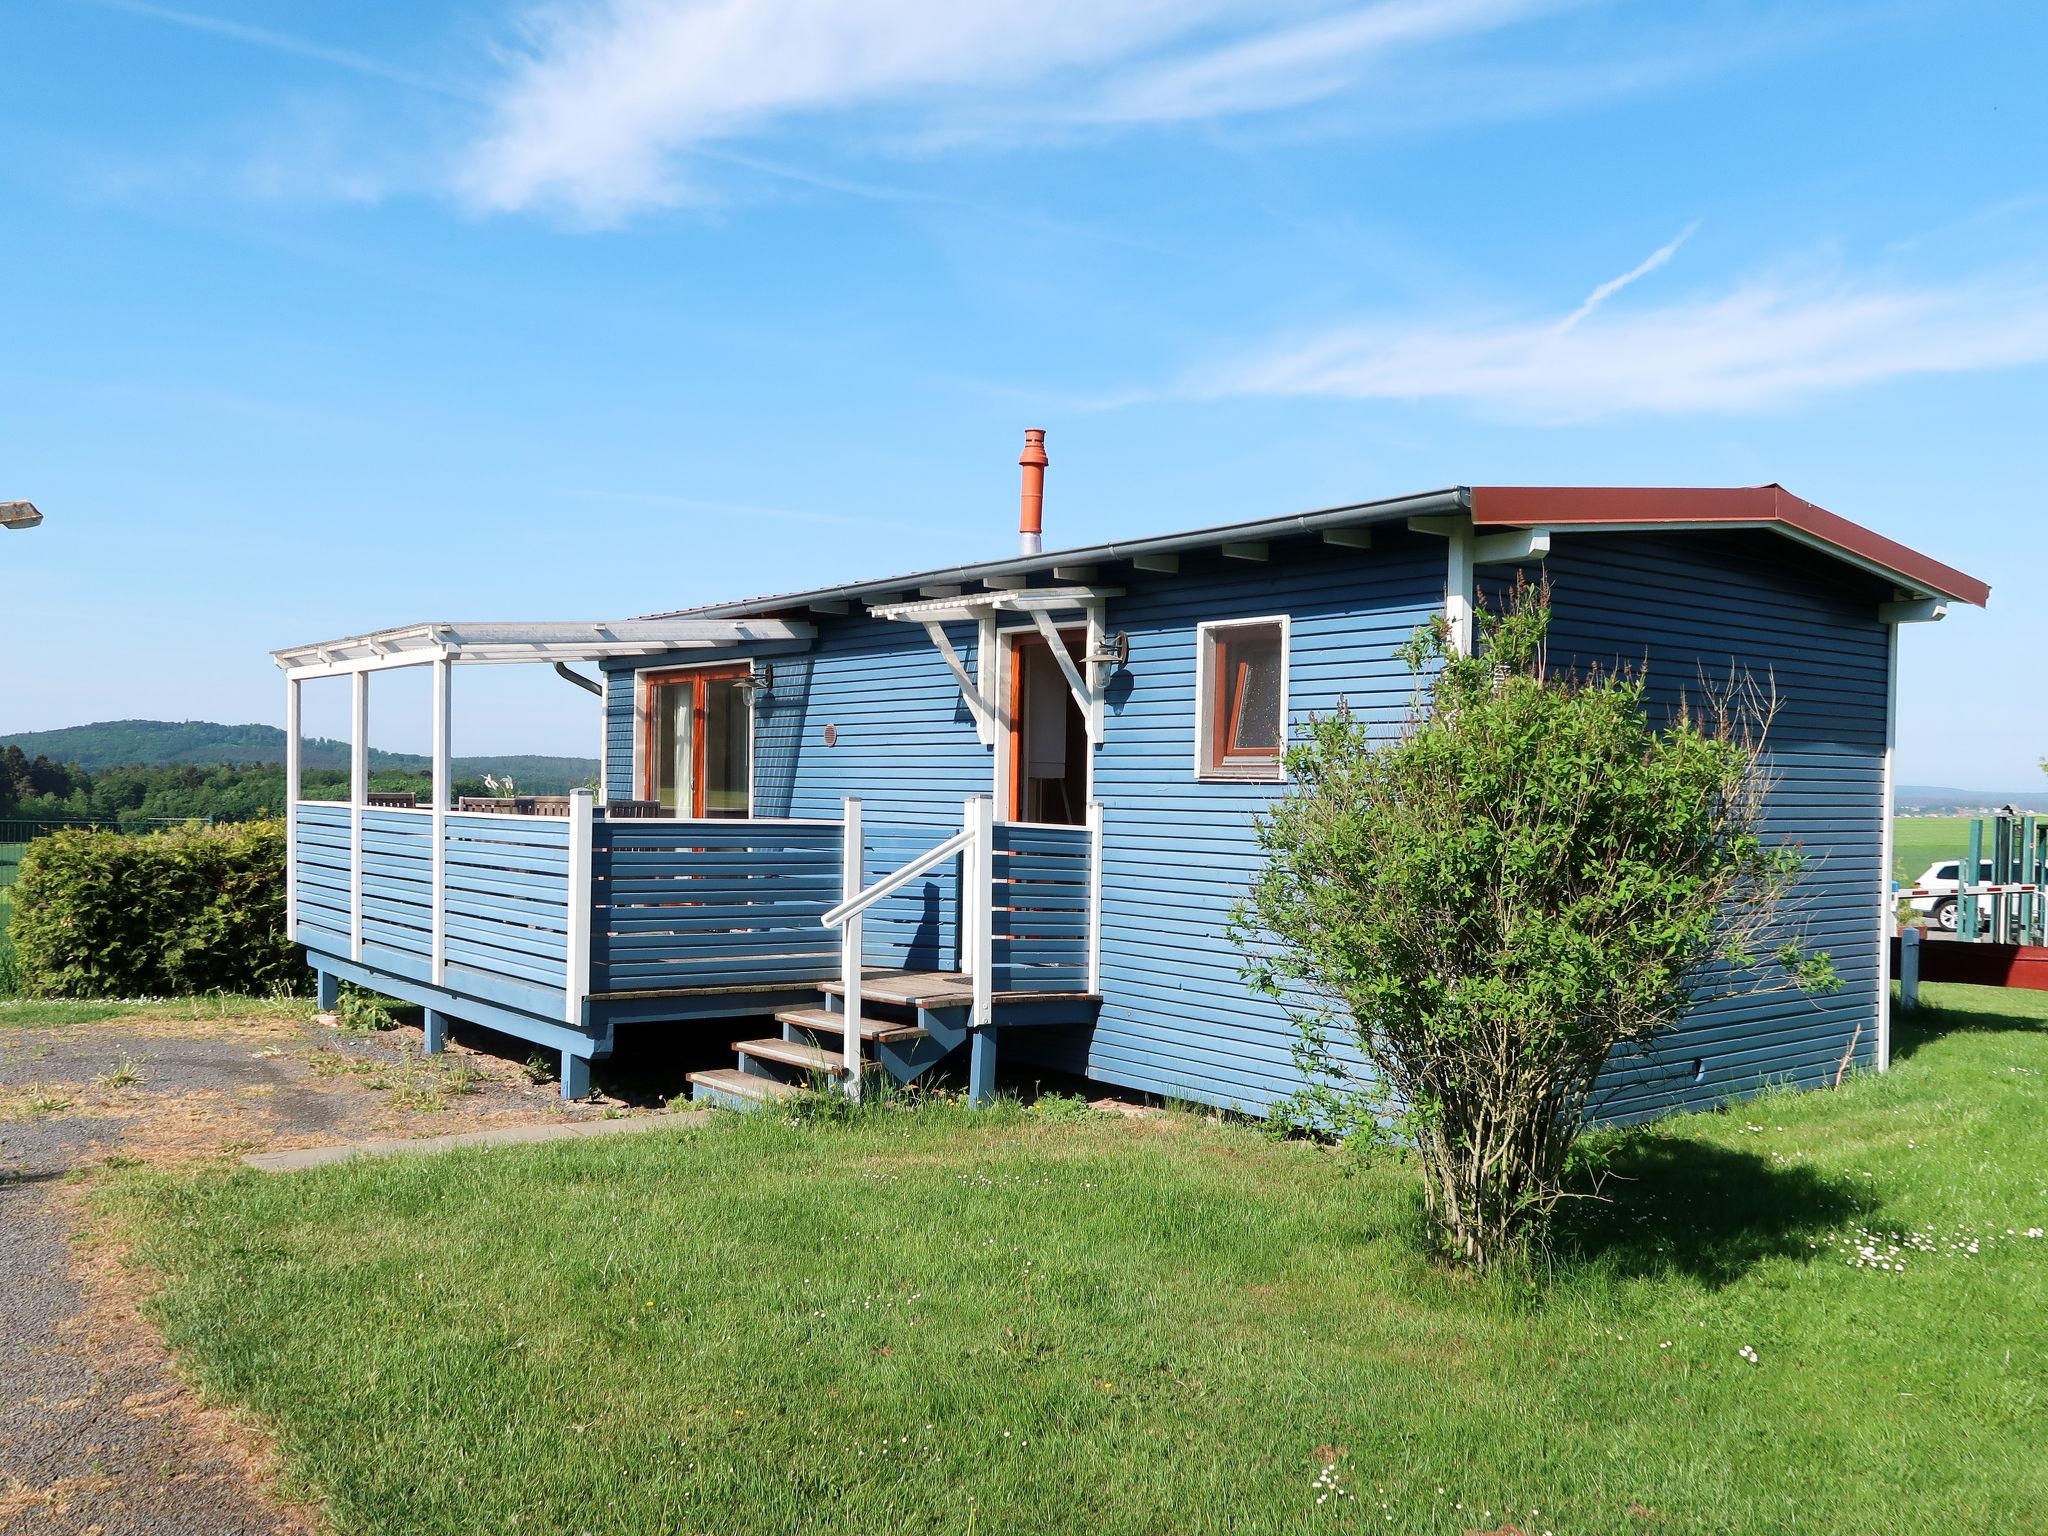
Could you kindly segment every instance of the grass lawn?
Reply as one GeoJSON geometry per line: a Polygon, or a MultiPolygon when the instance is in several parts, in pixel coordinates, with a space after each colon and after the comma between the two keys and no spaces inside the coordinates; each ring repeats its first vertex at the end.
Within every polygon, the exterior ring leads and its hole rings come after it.
{"type": "Polygon", "coordinates": [[[278,1436],[288,1488],[320,1498],[346,1533],[1009,1532],[1767,1532],[2039,1529],[2048,1519],[2048,1241],[2025,1233],[2048,1223],[2048,997],[1928,985],[1929,1008],[1898,1026],[1894,1073],[1603,1138],[1615,1203],[1582,1207],[1553,1271],[1531,1283],[1446,1276],[1416,1256],[1416,1186],[1409,1173],[1179,1113],[1138,1121],[1047,1109],[877,1111],[849,1124],[729,1118],[712,1128],[358,1163],[297,1175],[119,1176],[105,1208],[162,1279],[152,1312],[206,1395],[253,1410],[278,1436]]]}

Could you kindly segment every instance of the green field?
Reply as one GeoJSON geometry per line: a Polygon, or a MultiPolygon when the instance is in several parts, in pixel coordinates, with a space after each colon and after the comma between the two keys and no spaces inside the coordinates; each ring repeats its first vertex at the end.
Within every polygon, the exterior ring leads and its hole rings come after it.
{"type": "Polygon", "coordinates": [[[2048,1506],[2041,1416],[2048,1389],[2048,1183],[2048,996],[1928,985],[1929,1009],[1899,1018],[1895,1071],[1600,1139],[1613,1204],[1580,1204],[1551,1267],[1525,1280],[1447,1275],[1421,1257],[1413,1173],[1181,1112],[1133,1121],[1080,1106],[873,1109],[856,1120],[728,1116],[704,1129],[358,1162],[292,1174],[119,1175],[107,1207],[163,1281],[151,1310],[200,1389],[275,1431],[288,1491],[321,1500],[338,1531],[431,1536],[510,1531],[980,1533],[1320,1532],[1741,1533],[2037,1529],[2048,1506]]]}
{"type": "Polygon", "coordinates": [[[1911,882],[1937,860],[1961,859],[1967,856],[1971,817],[1907,817],[1894,820],[1894,877],[1902,882],[1911,882]]]}

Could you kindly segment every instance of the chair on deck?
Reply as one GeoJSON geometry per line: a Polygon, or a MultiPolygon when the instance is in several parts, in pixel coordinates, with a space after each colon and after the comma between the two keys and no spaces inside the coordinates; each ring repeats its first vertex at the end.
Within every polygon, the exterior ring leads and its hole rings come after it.
{"type": "Polygon", "coordinates": [[[369,791],[366,797],[368,806],[377,808],[418,809],[418,799],[415,792],[389,792],[369,791]]]}
{"type": "Polygon", "coordinates": [[[663,814],[660,802],[648,800],[617,800],[606,802],[601,808],[606,817],[614,819],[657,819],[663,814]]]}
{"type": "Polygon", "coordinates": [[[517,796],[519,814],[543,816],[566,817],[570,814],[570,796],[517,796]]]}
{"type": "Polygon", "coordinates": [[[463,796],[458,799],[458,811],[503,814],[516,814],[518,805],[513,799],[487,797],[463,796]]]}

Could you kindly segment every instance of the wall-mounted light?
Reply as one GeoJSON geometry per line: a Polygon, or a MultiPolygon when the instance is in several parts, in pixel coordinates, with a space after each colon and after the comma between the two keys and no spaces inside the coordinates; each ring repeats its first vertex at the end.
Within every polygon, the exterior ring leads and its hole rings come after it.
{"type": "Polygon", "coordinates": [[[773,662],[762,662],[757,669],[736,680],[737,685],[747,691],[750,703],[758,705],[772,691],[774,680],[773,662]]]}
{"type": "Polygon", "coordinates": [[[1120,669],[1128,666],[1130,650],[1128,631],[1119,631],[1115,636],[1107,638],[1104,650],[1091,652],[1083,657],[1084,664],[1101,664],[1120,669]]]}
{"type": "Polygon", "coordinates": [[[0,527],[11,529],[24,529],[36,527],[43,521],[43,515],[31,502],[25,501],[0,502],[0,527]]]}

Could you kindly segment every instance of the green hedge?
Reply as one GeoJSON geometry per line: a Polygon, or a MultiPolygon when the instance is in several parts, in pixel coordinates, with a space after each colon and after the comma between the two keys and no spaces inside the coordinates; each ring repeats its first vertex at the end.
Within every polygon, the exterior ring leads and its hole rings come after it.
{"type": "Polygon", "coordinates": [[[139,836],[77,829],[37,839],[25,853],[13,896],[12,931],[22,989],[33,995],[72,998],[160,996],[209,992],[266,993],[303,986],[304,963],[285,935],[285,841],[283,824],[275,820],[216,827],[195,826],[139,836]]]}

